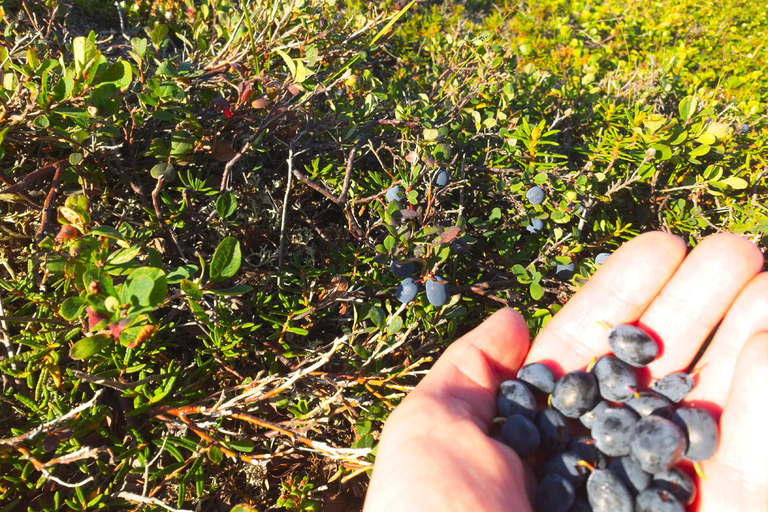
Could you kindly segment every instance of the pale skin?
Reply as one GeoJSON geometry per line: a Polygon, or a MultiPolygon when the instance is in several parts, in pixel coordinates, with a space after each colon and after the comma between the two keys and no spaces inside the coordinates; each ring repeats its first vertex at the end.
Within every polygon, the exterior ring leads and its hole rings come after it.
{"type": "Polygon", "coordinates": [[[488,436],[496,410],[496,395],[500,381],[513,378],[521,365],[540,361],[559,366],[558,373],[585,368],[595,356],[609,353],[606,326],[636,322],[659,338],[664,346],[660,357],[649,366],[652,380],[688,367],[711,332],[720,324],[713,340],[697,366],[696,386],[686,399],[687,404],[706,406],[720,418],[721,442],[714,457],[700,466],[706,478],[699,482],[699,496],[691,510],[702,512],[768,512],[768,272],[760,272],[765,260],[757,246],[733,234],[718,234],[705,239],[687,255],[684,241],[669,234],[654,232],[640,235],[618,249],[529,345],[529,334],[524,320],[514,309],[502,309],[449,347],[424,379],[392,413],[383,432],[363,512],[531,511],[521,460],[511,449],[488,436]]]}

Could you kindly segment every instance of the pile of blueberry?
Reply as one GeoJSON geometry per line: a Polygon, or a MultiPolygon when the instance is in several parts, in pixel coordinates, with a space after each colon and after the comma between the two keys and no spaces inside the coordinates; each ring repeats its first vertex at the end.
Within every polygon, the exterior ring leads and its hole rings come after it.
{"type": "MultiPolygon", "coordinates": [[[[394,275],[402,280],[396,291],[396,297],[401,303],[406,304],[414,300],[420,291],[419,282],[411,277],[417,268],[412,261],[399,261],[393,260],[390,264],[390,268],[394,275]]],[[[448,281],[440,276],[432,273],[427,273],[424,278],[426,295],[429,302],[437,308],[447,303],[450,295],[448,289],[448,281]]],[[[433,175],[432,183],[437,188],[443,188],[450,183],[450,175],[446,169],[440,168],[433,175]]],[[[387,191],[386,198],[389,203],[395,202],[400,204],[405,192],[398,186],[394,186],[387,191]]]]}
{"type": "Polygon", "coordinates": [[[612,353],[596,360],[587,371],[572,371],[556,381],[552,370],[543,363],[528,364],[520,369],[516,379],[501,383],[498,401],[499,414],[506,419],[500,430],[501,439],[521,457],[539,482],[534,497],[537,512],[682,512],[696,497],[696,486],[692,478],[676,465],[684,459],[696,463],[713,457],[719,441],[717,421],[704,409],[677,405],[693,387],[693,379],[688,373],[672,373],[653,383],[649,391],[637,391],[638,379],[634,369],[645,367],[658,356],[658,343],[641,328],[627,324],[614,327],[608,336],[612,353]]]}

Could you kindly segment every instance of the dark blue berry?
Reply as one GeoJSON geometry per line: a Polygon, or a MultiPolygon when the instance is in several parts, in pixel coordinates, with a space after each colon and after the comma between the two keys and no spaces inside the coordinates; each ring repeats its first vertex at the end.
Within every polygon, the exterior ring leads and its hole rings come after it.
{"type": "Polygon", "coordinates": [[[575,490],[573,485],[568,479],[556,474],[552,474],[546,476],[540,481],[536,491],[535,500],[537,512],[567,512],[575,500],[575,490]]]}
{"type": "Polygon", "coordinates": [[[540,435],[535,425],[526,417],[520,414],[516,414],[509,417],[505,423],[501,426],[501,436],[504,443],[511,447],[520,457],[524,457],[537,449],[540,443],[540,435]]]}
{"type": "Polygon", "coordinates": [[[592,436],[595,440],[598,449],[606,455],[612,457],[624,456],[630,454],[630,444],[634,428],[638,420],[638,416],[631,410],[624,408],[609,408],[602,413],[595,421],[591,432],[592,436]]]}
{"type": "Polygon", "coordinates": [[[597,469],[591,473],[587,481],[587,493],[589,502],[594,512],[633,512],[634,508],[634,500],[630,492],[618,476],[609,470],[605,469],[597,469]]]}
{"type": "Polygon", "coordinates": [[[570,438],[569,430],[567,426],[565,418],[561,413],[554,409],[543,409],[538,412],[535,420],[535,424],[539,431],[541,438],[541,446],[548,451],[562,451],[566,446],[570,438]]]}
{"type": "Polygon", "coordinates": [[[600,400],[596,405],[586,412],[579,417],[580,422],[587,428],[590,429],[593,427],[594,422],[597,418],[601,414],[611,406],[606,400],[600,400]]]}
{"type": "Polygon", "coordinates": [[[535,394],[550,394],[554,389],[556,380],[554,374],[550,368],[542,363],[531,363],[520,368],[517,374],[517,379],[527,384],[535,394]]]}
{"type": "Polygon", "coordinates": [[[530,233],[536,234],[542,232],[545,226],[545,223],[543,219],[535,218],[531,218],[526,228],[530,233]]]}
{"type": "Polygon", "coordinates": [[[386,198],[388,202],[400,201],[404,196],[403,189],[398,186],[393,186],[388,190],[386,194],[386,198]]]}
{"type": "Polygon", "coordinates": [[[652,414],[657,416],[661,416],[669,419],[674,411],[674,407],[672,403],[664,397],[655,392],[639,392],[637,397],[633,397],[625,402],[625,406],[631,409],[640,416],[644,417],[652,414]]]}
{"type": "Polygon", "coordinates": [[[439,169],[434,176],[434,183],[437,188],[442,188],[448,185],[450,181],[450,175],[447,170],[443,169],[439,169]]]}
{"type": "Polygon", "coordinates": [[[582,415],[593,407],[598,398],[598,388],[597,381],[593,375],[584,371],[577,370],[564,375],[556,384],[551,397],[552,406],[558,410],[567,417],[576,418],[582,415]]]}
{"type": "Polygon", "coordinates": [[[579,436],[571,439],[566,449],[567,451],[572,452],[579,456],[580,460],[584,461],[594,468],[603,469],[608,465],[606,457],[597,447],[594,439],[586,436],[579,436]]]}
{"type": "Polygon", "coordinates": [[[412,278],[408,277],[403,280],[398,287],[396,293],[396,297],[401,303],[405,304],[411,302],[417,295],[419,291],[419,288],[412,278]]]}
{"type": "Polygon", "coordinates": [[[432,279],[427,278],[425,286],[427,298],[432,306],[439,307],[443,305],[447,302],[449,297],[448,290],[448,282],[439,276],[433,276],[435,277],[432,279]]]}
{"type": "Polygon", "coordinates": [[[685,453],[685,458],[694,461],[704,461],[710,459],[716,452],[719,440],[719,431],[717,423],[714,418],[708,411],[698,408],[678,408],[671,417],[671,421],[679,427],[685,433],[688,443],[688,447],[685,453]]]}
{"type": "Polygon", "coordinates": [[[627,488],[633,495],[637,495],[651,484],[652,479],[652,475],[644,471],[636,461],[629,456],[624,456],[612,460],[608,468],[620,478],[627,488]]]}
{"type": "Polygon", "coordinates": [[[574,261],[566,264],[558,264],[555,270],[555,274],[559,279],[564,280],[568,280],[572,278],[575,273],[576,267],[574,261]]]}
{"type": "Polygon", "coordinates": [[[674,495],[676,499],[686,506],[694,502],[697,492],[696,485],[690,476],[679,468],[673,466],[670,470],[653,475],[653,487],[660,489],[665,490],[674,495]]]}
{"type": "Polygon", "coordinates": [[[659,350],[658,344],[649,334],[639,327],[627,324],[617,326],[612,329],[609,335],[609,344],[614,355],[623,361],[635,367],[644,367],[657,357],[659,350]]]}
{"type": "Polygon", "coordinates": [[[651,487],[646,489],[637,496],[635,504],[635,512],[685,512],[684,506],[670,493],[665,490],[651,487]]]}
{"type": "Polygon", "coordinates": [[[530,420],[533,420],[536,414],[536,401],[530,389],[522,382],[515,380],[508,380],[501,383],[497,403],[500,416],[509,417],[516,414],[520,414],[526,417],[530,420]]]}
{"type": "Polygon", "coordinates": [[[684,372],[670,374],[657,381],[652,384],[651,388],[659,394],[667,398],[673,402],[678,403],[690,392],[694,385],[694,380],[688,373],[684,372]]]}
{"type": "Polygon", "coordinates": [[[599,253],[595,258],[595,264],[601,265],[602,264],[606,261],[611,254],[612,253],[604,252],[603,253],[599,253]]]}
{"type": "Polygon", "coordinates": [[[413,262],[408,262],[398,263],[394,261],[390,265],[390,269],[396,277],[402,278],[406,278],[411,276],[415,270],[415,266],[413,262]]]}
{"type": "Polygon", "coordinates": [[[599,358],[591,370],[598,381],[600,395],[607,400],[617,402],[623,402],[633,397],[638,383],[635,372],[632,367],[617,358],[609,356],[604,356],[599,358]]]}
{"type": "Polygon", "coordinates": [[[544,202],[546,195],[543,189],[537,186],[533,186],[526,193],[526,198],[529,203],[533,205],[538,205],[544,202]]]}
{"type": "Polygon", "coordinates": [[[631,443],[631,455],[639,464],[644,471],[654,474],[666,471],[676,464],[683,456],[688,448],[688,444],[683,430],[670,420],[656,415],[649,415],[636,422],[631,443]]]}
{"type": "Polygon", "coordinates": [[[575,453],[566,451],[553,454],[550,458],[545,461],[542,467],[542,471],[544,475],[556,474],[568,479],[576,487],[582,485],[589,475],[590,471],[586,466],[580,463],[583,460],[575,453]]]}
{"type": "Polygon", "coordinates": [[[587,500],[579,496],[578,495],[575,499],[573,504],[569,510],[568,508],[568,512],[592,512],[592,509],[587,500]]]}

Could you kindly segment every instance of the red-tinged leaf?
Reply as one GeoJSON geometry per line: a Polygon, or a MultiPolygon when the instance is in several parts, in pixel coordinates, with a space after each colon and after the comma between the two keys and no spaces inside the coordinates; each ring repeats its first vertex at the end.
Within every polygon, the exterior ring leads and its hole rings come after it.
{"type": "Polygon", "coordinates": [[[417,162],[419,158],[417,153],[416,151],[412,151],[406,155],[405,160],[410,163],[413,164],[417,162]]]}
{"type": "Polygon", "coordinates": [[[67,240],[77,238],[79,235],[78,231],[71,225],[63,225],[60,230],[56,237],[57,241],[67,240]]]}
{"type": "Polygon", "coordinates": [[[233,158],[237,154],[229,142],[223,141],[215,146],[212,151],[212,155],[215,160],[222,162],[227,162],[233,158]]]}
{"type": "Polygon", "coordinates": [[[133,340],[125,344],[129,348],[134,348],[150,338],[154,333],[157,329],[157,327],[153,325],[144,325],[133,340]]]}
{"type": "Polygon", "coordinates": [[[100,324],[108,319],[108,315],[93,310],[90,306],[85,308],[88,318],[88,330],[92,331],[97,328],[100,324]]]}
{"type": "Polygon", "coordinates": [[[444,243],[448,243],[455,239],[461,232],[461,228],[455,226],[448,229],[443,233],[435,240],[434,244],[437,245],[444,243]]]}
{"type": "Polygon", "coordinates": [[[252,102],[252,108],[257,109],[264,109],[268,107],[271,103],[269,99],[267,98],[258,98],[252,102]]]}
{"type": "Polygon", "coordinates": [[[109,330],[111,335],[115,341],[119,341],[120,335],[125,329],[129,322],[129,319],[123,319],[119,321],[111,323],[107,326],[109,330]]]}
{"type": "Polygon", "coordinates": [[[297,84],[292,84],[287,87],[287,88],[289,92],[293,95],[295,95],[299,94],[302,90],[297,84]]]}

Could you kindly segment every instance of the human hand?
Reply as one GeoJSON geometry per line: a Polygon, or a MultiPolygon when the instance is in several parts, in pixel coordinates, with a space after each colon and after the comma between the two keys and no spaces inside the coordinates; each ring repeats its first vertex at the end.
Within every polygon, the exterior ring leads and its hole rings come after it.
{"type": "Polygon", "coordinates": [[[717,234],[703,241],[686,257],[686,246],[678,237],[658,232],[640,235],[617,250],[529,345],[528,329],[522,317],[512,309],[501,310],[449,347],[430,372],[391,415],[384,428],[363,512],[489,511],[532,511],[521,460],[510,448],[489,436],[500,382],[514,378],[520,365],[539,361],[548,364],[558,375],[586,367],[592,358],[609,352],[605,324],[637,323],[660,339],[661,355],[647,367],[653,380],[688,367],[712,331],[718,327],[714,338],[697,365],[696,385],[684,402],[709,409],[720,420],[721,440],[715,456],[701,465],[706,478],[698,483],[698,497],[692,508],[701,512],[768,512],[768,320],[768,272],[759,273],[764,261],[758,248],[733,234],[717,234]]]}

